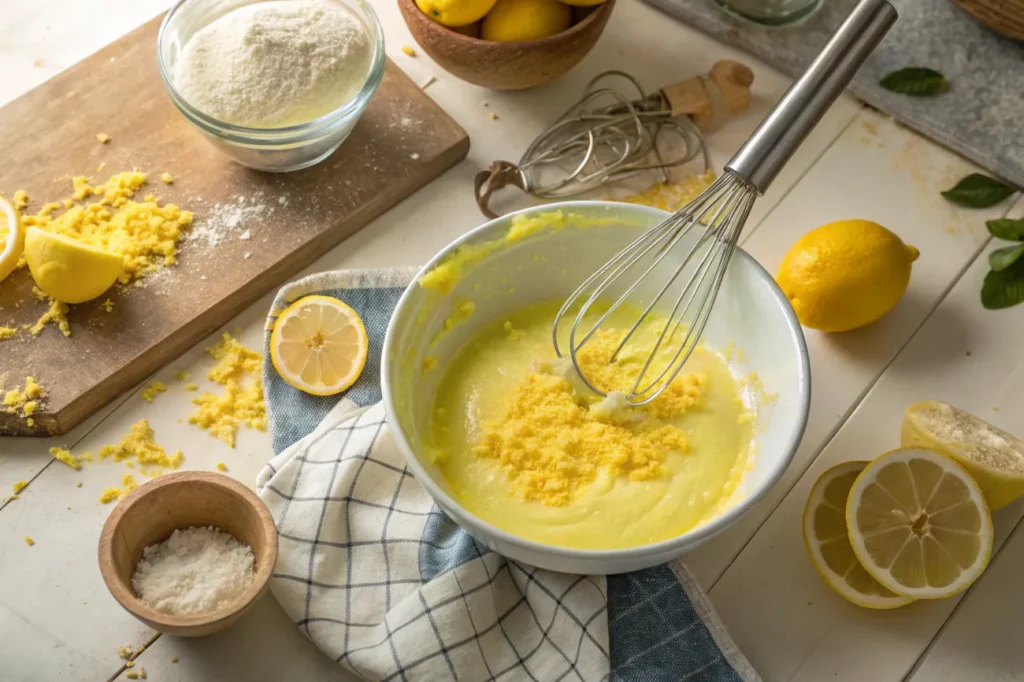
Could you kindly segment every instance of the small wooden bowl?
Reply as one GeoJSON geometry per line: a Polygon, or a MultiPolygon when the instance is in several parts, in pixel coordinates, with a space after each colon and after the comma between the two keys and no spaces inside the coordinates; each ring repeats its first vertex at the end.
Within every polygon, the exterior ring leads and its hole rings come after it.
{"type": "Polygon", "coordinates": [[[514,42],[496,42],[483,40],[462,34],[432,20],[418,8],[413,0],[398,0],[400,11],[414,38],[424,51],[445,70],[465,81],[498,90],[514,90],[534,87],[558,78],[578,63],[592,48],[602,33],[614,8],[615,0],[609,0],[595,7],[578,22],[556,35],[532,41],[514,42]]]}
{"type": "Polygon", "coordinates": [[[106,520],[99,543],[99,560],[101,573],[109,590],[122,607],[148,626],[167,634],[189,637],[205,636],[225,629],[236,622],[266,590],[277,559],[278,542],[275,524],[265,504],[248,488],[230,477],[210,472],[187,471],[163,475],[142,485],[119,503],[106,520]],[[137,597],[131,585],[131,579],[145,547],[166,540],[174,530],[196,526],[215,526],[251,547],[255,556],[255,576],[250,586],[234,603],[213,612],[185,616],[166,614],[143,604],[137,597]]]}

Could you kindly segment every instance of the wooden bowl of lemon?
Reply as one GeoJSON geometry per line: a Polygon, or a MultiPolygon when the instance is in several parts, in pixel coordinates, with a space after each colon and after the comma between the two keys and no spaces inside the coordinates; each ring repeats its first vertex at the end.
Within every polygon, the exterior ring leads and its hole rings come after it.
{"type": "Polygon", "coordinates": [[[415,40],[427,54],[445,70],[467,82],[498,90],[516,90],[538,86],[558,78],[578,63],[591,49],[603,31],[614,7],[614,0],[398,0],[401,12],[415,40]]]}

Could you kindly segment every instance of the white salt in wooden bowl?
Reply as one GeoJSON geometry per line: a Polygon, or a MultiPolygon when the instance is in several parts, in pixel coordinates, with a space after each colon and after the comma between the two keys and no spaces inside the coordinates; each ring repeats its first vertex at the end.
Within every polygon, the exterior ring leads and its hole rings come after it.
{"type": "Polygon", "coordinates": [[[99,543],[99,561],[101,573],[109,590],[122,607],[148,626],[163,633],[188,637],[206,636],[225,629],[236,622],[266,590],[277,558],[278,542],[275,524],[267,507],[249,488],[227,476],[210,472],[187,471],[163,475],[139,487],[116,506],[105,523],[99,543]],[[197,526],[214,526],[249,546],[255,555],[255,576],[248,588],[233,602],[222,608],[206,613],[187,615],[172,615],[148,607],[136,595],[130,582],[146,546],[165,541],[173,531],[197,526]]]}

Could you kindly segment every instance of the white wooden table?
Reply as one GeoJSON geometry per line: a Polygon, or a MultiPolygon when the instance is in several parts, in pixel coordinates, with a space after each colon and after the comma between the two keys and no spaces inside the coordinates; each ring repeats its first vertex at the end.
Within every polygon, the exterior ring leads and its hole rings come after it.
{"type": "MultiPolygon", "coordinates": [[[[1024,656],[1020,629],[1024,600],[1018,568],[1024,560],[1024,531],[1014,530],[1024,511],[1020,502],[998,513],[995,555],[987,573],[963,596],[887,612],[865,611],[841,601],[817,577],[802,547],[799,519],[810,485],[824,469],[842,460],[871,458],[896,446],[903,408],[919,399],[946,399],[1016,434],[1024,434],[1023,308],[996,313],[983,310],[978,296],[991,246],[983,221],[1022,211],[1010,201],[988,210],[959,210],[937,195],[975,167],[848,98],[836,104],[755,209],[742,245],[773,272],[786,248],[805,231],[833,219],[861,217],[879,221],[922,250],[908,292],[896,309],[877,325],[840,336],[806,332],[813,366],[813,404],[806,434],[795,460],[773,492],[729,531],[688,557],[688,563],[708,592],[738,644],[766,680],[1023,680],[1024,656]]],[[[112,507],[98,504],[99,491],[119,479],[123,468],[100,463],[76,472],[49,459],[50,440],[0,438],[0,494],[6,496],[15,480],[32,480],[19,499],[0,508],[0,677],[6,680],[105,680],[125,675],[117,647],[148,645],[136,662],[156,682],[216,679],[275,680],[346,679],[297,630],[272,598],[266,598],[244,622],[221,635],[195,641],[159,636],[121,610],[102,584],[95,556],[99,528],[112,507]]],[[[427,92],[470,132],[473,147],[466,161],[323,257],[308,270],[421,264],[440,247],[482,221],[470,194],[472,175],[495,158],[516,158],[542,127],[565,108],[592,75],[612,67],[636,73],[649,88],[703,72],[718,58],[743,58],[757,75],[752,109],[709,141],[716,169],[723,165],[789,83],[785,77],[634,0],[621,0],[604,38],[576,70],[553,86],[522,93],[497,94],[455,80],[424,57],[405,57],[399,48],[412,42],[392,0],[377,0],[391,55],[418,83],[437,76],[427,92]]],[[[165,9],[169,0],[49,0],[40,4],[3,0],[0,4],[0,103],[5,103],[165,9]]],[[[190,394],[173,389],[148,405],[131,392],[58,442],[84,450],[115,441],[139,418],[149,418],[160,444],[185,451],[185,467],[209,470],[222,460],[231,474],[250,485],[271,452],[268,435],[242,429],[235,450],[179,420],[188,413],[190,394]]],[[[269,296],[228,324],[250,347],[258,347],[269,296]]],[[[210,363],[203,342],[156,375],[167,384],[177,369],[202,377],[210,363]]]]}

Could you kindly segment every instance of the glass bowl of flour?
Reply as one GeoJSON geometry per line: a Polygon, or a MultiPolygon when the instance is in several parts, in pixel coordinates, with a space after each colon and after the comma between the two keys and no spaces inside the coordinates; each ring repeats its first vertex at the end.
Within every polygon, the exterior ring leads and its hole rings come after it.
{"type": "Polygon", "coordinates": [[[223,152],[242,165],[265,171],[286,172],[313,166],[333,153],[349,135],[379,85],[385,69],[383,35],[379,21],[368,3],[354,0],[181,0],[167,13],[158,35],[158,62],[162,79],[174,107],[223,152]]]}

